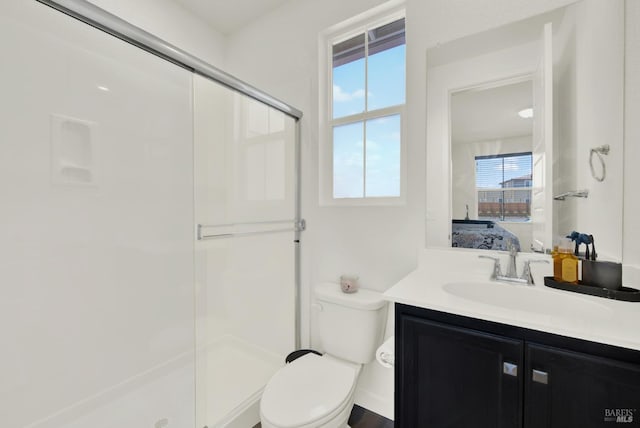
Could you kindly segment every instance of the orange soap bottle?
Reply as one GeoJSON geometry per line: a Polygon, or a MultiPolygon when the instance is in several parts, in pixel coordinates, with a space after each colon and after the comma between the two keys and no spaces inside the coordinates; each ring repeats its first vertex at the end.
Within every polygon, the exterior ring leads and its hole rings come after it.
{"type": "Polygon", "coordinates": [[[554,281],[563,282],[578,284],[578,258],[573,254],[572,241],[566,238],[562,238],[558,244],[558,250],[553,254],[554,276],[554,281]]]}

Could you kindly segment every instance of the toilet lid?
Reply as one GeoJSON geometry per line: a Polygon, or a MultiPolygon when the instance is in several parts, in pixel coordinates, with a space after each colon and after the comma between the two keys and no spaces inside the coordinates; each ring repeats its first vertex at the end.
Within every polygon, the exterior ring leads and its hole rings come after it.
{"type": "Polygon", "coordinates": [[[313,354],[306,354],[279,370],[271,379],[265,388],[261,402],[261,408],[262,416],[272,424],[284,428],[305,425],[326,417],[342,406],[349,397],[354,387],[357,373],[356,368],[347,364],[313,354]]]}

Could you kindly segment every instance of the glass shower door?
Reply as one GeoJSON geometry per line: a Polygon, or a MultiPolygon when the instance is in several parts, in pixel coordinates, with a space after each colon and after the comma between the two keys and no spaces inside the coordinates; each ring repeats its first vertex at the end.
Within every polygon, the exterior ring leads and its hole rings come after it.
{"type": "Polygon", "coordinates": [[[193,82],[194,90],[195,220],[198,238],[195,249],[197,370],[196,375],[197,427],[224,426],[240,417],[257,423],[257,403],[266,382],[284,363],[284,358],[295,346],[295,213],[295,120],[276,110],[214,82],[196,75],[193,82]]]}

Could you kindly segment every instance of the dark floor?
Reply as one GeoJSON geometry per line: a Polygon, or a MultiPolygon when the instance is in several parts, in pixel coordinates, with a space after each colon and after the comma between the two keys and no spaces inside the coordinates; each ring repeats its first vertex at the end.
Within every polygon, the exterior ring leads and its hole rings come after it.
{"type": "Polygon", "coordinates": [[[351,413],[348,424],[352,428],[394,428],[394,422],[382,416],[356,405],[355,405],[351,413]]]}
{"type": "MultiPolygon", "coordinates": [[[[355,404],[351,414],[348,423],[351,428],[394,428],[394,422],[382,416],[356,405],[355,404]]],[[[260,428],[262,424],[257,424],[254,428],[260,428]]]]}

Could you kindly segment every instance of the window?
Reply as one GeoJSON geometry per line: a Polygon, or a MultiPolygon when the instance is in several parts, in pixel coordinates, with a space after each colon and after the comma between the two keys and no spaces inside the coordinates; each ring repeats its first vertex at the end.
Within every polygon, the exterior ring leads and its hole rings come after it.
{"type": "Polygon", "coordinates": [[[482,220],[511,221],[530,221],[531,217],[532,155],[530,151],[526,153],[519,153],[476,157],[476,186],[478,199],[478,218],[482,220]]]}
{"type": "Polygon", "coordinates": [[[400,198],[402,193],[403,157],[402,128],[405,99],[405,18],[397,15],[371,25],[365,25],[352,32],[328,39],[328,55],[330,62],[328,84],[328,113],[326,139],[330,142],[324,146],[332,152],[327,154],[331,165],[329,177],[330,182],[328,199],[337,200],[400,198]]]}

